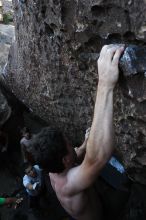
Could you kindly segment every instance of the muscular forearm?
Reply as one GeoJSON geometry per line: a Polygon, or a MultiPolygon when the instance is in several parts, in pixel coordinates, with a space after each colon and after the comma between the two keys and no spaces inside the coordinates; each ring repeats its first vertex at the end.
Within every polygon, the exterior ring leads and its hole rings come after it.
{"type": "Polygon", "coordinates": [[[111,87],[106,86],[103,84],[99,82],[97,92],[96,101],[94,111],[94,115],[90,133],[89,138],[87,144],[87,154],[90,159],[94,162],[95,161],[100,160],[104,163],[108,160],[113,150],[113,88],[111,87]]]}
{"type": "Polygon", "coordinates": [[[98,67],[99,81],[98,85],[96,101],[94,111],[94,115],[90,133],[89,138],[87,144],[86,154],[88,159],[86,160],[92,164],[96,164],[99,168],[98,160],[102,167],[110,157],[113,150],[113,138],[114,140],[113,133],[113,91],[115,86],[118,80],[119,75],[119,71],[118,66],[119,60],[124,48],[123,46],[111,45],[105,45],[102,49],[100,53],[100,56],[98,60],[98,67]]]}

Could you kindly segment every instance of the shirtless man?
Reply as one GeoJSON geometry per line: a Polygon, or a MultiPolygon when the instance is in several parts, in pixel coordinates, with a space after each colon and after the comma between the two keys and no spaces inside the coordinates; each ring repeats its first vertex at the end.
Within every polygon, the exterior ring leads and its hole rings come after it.
{"type": "Polygon", "coordinates": [[[99,78],[93,120],[88,140],[87,139],[86,144],[81,147],[83,152],[86,150],[85,156],[82,163],[79,165],[76,164],[76,155],[75,151],[68,143],[61,132],[44,128],[35,138],[32,143],[34,157],[37,163],[47,172],[48,172],[50,177],[52,186],[61,204],[73,219],[80,220],[93,220],[102,219],[102,214],[101,212],[102,208],[99,200],[92,187],[93,184],[97,178],[101,170],[109,159],[113,151],[114,141],[113,116],[113,91],[119,75],[118,63],[121,55],[125,47],[114,45],[107,45],[102,48],[98,62],[98,70],[99,78]]]}
{"type": "Polygon", "coordinates": [[[27,127],[24,127],[21,131],[22,137],[20,141],[21,150],[24,163],[31,162],[33,162],[32,159],[30,152],[30,141],[32,137],[32,135],[27,127]]]}

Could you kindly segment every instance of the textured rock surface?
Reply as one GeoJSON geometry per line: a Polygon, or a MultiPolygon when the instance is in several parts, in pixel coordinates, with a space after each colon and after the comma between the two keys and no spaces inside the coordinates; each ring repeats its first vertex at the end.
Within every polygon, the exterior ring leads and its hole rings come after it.
{"type": "MultiPolygon", "coordinates": [[[[21,1],[15,0],[13,1],[16,14],[15,18],[16,26],[16,42],[11,51],[6,79],[7,84],[17,97],[22,101],[37,115],[50,124],[60,127],[70,138],[73,143],[80,142],[83,137],[84,130],[91,124],[97,80],[96,60],[88,58],[90,52],[94,58],[94,53],[99,53],[103,44],[108,43],[119,43],[123,42],[129,44],[144,45],[146,41],[146,2],[143,0],[139,1],[135,0],[108,0],[83,0],[76,1],[62,0],[48,0],[21,1]],[[88,59],[80,59],[83,52],[88,59]]],[[[124,165],[127,169],[131,178],[142,183],[146,184],[146,79],[144,74],[139,74],[126,78],[121,75],[119,84],[117,87],[115,95],[115,116],[116,134],[118,141],[118,148],[123,160],[124,165]]]]}
{"type": "Polygon", "coordinates": [[[0,49],[1,47],[0,52],[0,75],[4,73],[5,66],[8,60],[8,56],[10,48],[11,45],[14,40],[15,35],[14,26],[12,25],[8,25],[0,24],[0,49]]]}
{"type": "MultiPolygon", "coordinates": [[[[0,79],[3,79],[4,75],[3,75],[5,71],[5,67],[8,60],[8,56],[10,47],[12,42],[14,39],[14,26],[10,25],[6,25],[0,24],[0,79]]],[[[0,90],[0,126],[1,126],[7,121],[11,114],[11,108],[8,103],[6,99],[0,90]]]]}
{"type": "Polygon", "coordinates": [[[3,11],[4,15],[6,13],[13,13],[12,0],[2,0],[3,6],[3,11]]]}
{"type": "Polygon", "coordinates": [[[124,75],[125,76],[129,76],[133,74],[143,73],[146,74],[146,47],[142,46],[142,47],[134,45],[128,45],[127,49],[126,47],[123,54],[121,58],[120,59],[119,67],[120,67],[124,75]]]}

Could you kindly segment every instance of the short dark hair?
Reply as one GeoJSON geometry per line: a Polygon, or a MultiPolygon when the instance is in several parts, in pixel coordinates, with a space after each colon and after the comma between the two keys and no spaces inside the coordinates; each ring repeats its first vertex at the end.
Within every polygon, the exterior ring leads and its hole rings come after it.
{"type": "Polygon", "coordinates": [[[22,136],[23,135],[27,133],[30,133],[30,129],[27,127],[23,127],[20,132],[22,136]]]}
{"type": "Polygon", "coordinates": [[[46,127],[47,128],[43,128],[40,133],[39,133],[32,138],[31,143],[32,152],[31,152],[34,158],[34,161],[45,171],[55,173],[59,173],[63,171],[64,170],[64,166],[62,160],[65,155],[67,155],[66,141],[63,135],[59,130],[46,127]]]}
{"type": "Polygon", "coordinates": [[[26,169],[29,167],[33,167],[33,165],[31,163],[27,162],[23,164],[23,169],[24,173],[26,173],[26,169]]]}

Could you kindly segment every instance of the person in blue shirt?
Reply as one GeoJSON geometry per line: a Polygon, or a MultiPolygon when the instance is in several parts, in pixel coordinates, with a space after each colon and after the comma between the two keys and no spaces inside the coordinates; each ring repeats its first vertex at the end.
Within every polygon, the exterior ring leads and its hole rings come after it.
{"type": "Polygon", "coordinates": [[[39,207],[40,205],[40,198],[42,190],[42,170],[38,167],[40,166],[36,165],[32,166],[31,164],[27,163],[25,165],[25,174],[23,178],[23,184],[26,190],[28,196],[29,202],[29,208],[34,208],[34,209],[39,207]]]}

